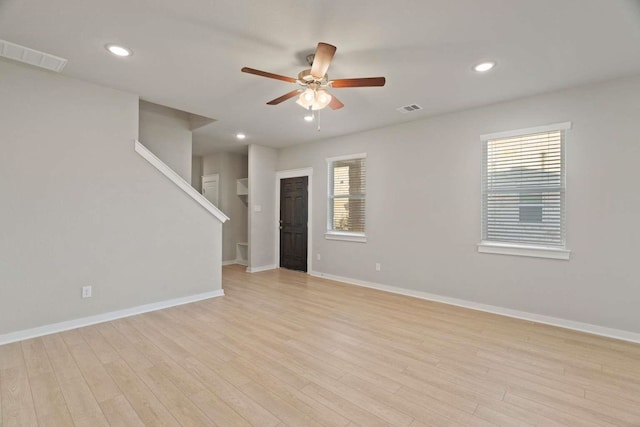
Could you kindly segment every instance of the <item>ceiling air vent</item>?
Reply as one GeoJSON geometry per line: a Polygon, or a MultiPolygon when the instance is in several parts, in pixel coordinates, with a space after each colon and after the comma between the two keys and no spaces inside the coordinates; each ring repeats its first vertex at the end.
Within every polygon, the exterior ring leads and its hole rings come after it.
{"type": "Polygon", "coordinates": [[[6,41],[0,39],[0,56],[31,65],[47,69],[52,71],[59,72],[63,69],[67,62],[66,59],[58,57],[6,41]]]}
{"type": "Polygon", "coordinates": [[[397,108],[397,112],[398,111],[404,114],[420,110],[422,110],[422,107],[416,104],[410,104],[412,105],[408,105],[401,107],[397,108]]]}

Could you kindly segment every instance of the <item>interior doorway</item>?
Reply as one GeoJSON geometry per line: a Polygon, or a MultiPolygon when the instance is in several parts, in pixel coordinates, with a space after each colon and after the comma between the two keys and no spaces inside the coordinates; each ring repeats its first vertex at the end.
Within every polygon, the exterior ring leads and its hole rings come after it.
{"type": "Polygon", "coordinates": [[[279,267],[306,272],[308,268],[307,262],[308,254],[308,176],[285,178],[280,180],[280,205],[279,226],[280,256],[279,267]]]}
{"type": "Polygon", "coordinates": [[[219,207],[219,174],[212,174],[210,175],[206,175],[202,177],[202,193],[214,206],[219,207]]]}

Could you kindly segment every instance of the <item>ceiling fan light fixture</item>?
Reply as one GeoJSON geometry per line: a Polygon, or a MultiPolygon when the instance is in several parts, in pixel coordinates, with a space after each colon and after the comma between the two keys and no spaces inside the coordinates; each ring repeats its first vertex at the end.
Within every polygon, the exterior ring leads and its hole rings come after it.
{"type": "Polygon", "coordinates": [[[321,109],[326,107],[331,101],[332,97],[328,92],[322,89],[321,89],[316,92],[316,101],[319,107],[319,108],[316,109],[321,109]]]}
{"type": "Polygon", "coordinates": [[[312,90],[310,89],[306,89],[305,91],[300,94],[296,102],[297,104],[306,109],[312,108],[315,97],[312,90]]]}
{"type": "Polygon", "coordinates": [[[301,96],[303,99],[305,103],[311,104],[314,102],[315,98],[315,94],[313,90],[309,88],[303,92],[301,96]]]}
{"type": "Polygon", "coordinates": [[[316,111],[325,108],[331,101],[332,97],[326,90],[322,89],[316,89],[308,88],[303,92],[301,93],[296,102],[297,104],[306,109],[310,109],[316,111]]]}

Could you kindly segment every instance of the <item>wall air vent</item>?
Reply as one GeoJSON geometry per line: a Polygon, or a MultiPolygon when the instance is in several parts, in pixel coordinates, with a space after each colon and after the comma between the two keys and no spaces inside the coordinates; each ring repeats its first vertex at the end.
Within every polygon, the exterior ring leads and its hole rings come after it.
{"type": "Polygon", "coordinates": [[[58,72],[62,71],[67,62],[67,59],[62,58],[22,46],[4,40],[0,40],[0,57],[4,57],[10,59],[53,71],[58,72]]]}
{"type": "Polygon", "coordinates": [[[422,107],[416,104],[412,104],[397,108],[396,110],[404,114],[420,110],[422,110],[422,107]]]}

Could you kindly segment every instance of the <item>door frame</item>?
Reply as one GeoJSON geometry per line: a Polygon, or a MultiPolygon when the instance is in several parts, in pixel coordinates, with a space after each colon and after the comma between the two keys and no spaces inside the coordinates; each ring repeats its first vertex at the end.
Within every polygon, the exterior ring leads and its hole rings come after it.
{"type": "Polygon", "coordinates": [[[276,188],[275,207],[275,222],[274,226],[275,232],[275,262],[276,268],[280,268],[280,222],[280,196],[281,180],[289,178],[304,177],[308,177],[307,211],[308,211],[307,226],[307,274],[311,274],[313,270],[312,261],[312,234],[311,232],[313,223],[312,218],[312,185],[313,167],[279,171],[276,171],[275,190],[276,188]]]}
{"type": "Polygon", "coordinates": [[[206,183],[211,182],[216,182],[217,186],[216,203],[211,203],[215,205],[214,206],[218,207],[220,199],[220,187],[219,174],[218,173],[214,174],[211,174],[202,176],[201,185],[201,194],[205,195],[204,194],[204,187],[206,183]]]}

